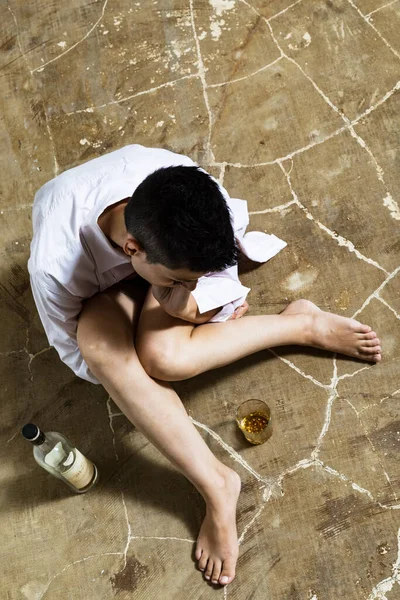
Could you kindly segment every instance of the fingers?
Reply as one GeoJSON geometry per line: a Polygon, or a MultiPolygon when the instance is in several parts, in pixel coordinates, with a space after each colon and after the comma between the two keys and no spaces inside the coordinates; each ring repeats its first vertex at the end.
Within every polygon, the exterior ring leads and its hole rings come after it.
{"type": "Polygon", "coordinates": [[[247,312],[249,308],[249,305],[246,300],[241,306],[237,307],[233,313],[228,319],[229,320],[234,320],[240,318],[247,312]]]}
{"type": "Polygon", "coordinates": [[[243,316],[247,312],[249,308],[249,304],[245,301],[243,305],[240,307],[239,308],[239,314],[237,318],[239,318],[243,316]]]}
{"type": "Polygon", "coordinates": [[[242,305],[236,308],[231,318],[232,319],[236,319],[240,318],[248,311],[249,307],[248,303],[245,301],[242,305]]]}

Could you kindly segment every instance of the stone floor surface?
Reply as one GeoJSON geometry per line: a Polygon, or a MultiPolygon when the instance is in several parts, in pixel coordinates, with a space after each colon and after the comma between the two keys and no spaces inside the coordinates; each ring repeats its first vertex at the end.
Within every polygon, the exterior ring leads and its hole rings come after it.
{"type": "Polygon", "coordinates": [[[0,6],[1,177],[0,181],[1,439],[1,557],[0,598],[7,600],[187,600],[386,600],[400,600],[400,471],[399,467],[400,331],[400,0],[105,0],[60,2],[4,0],[0,6]],[[175,386],[190,415],[217,457],[237,470],[244,482],[238,513],[240,555],[236,580],[226,590],[205,583],[193,562],[193,544],[204,514],[204,503],[194,488],[133,428],[101,387],[77,379],[48,344],[33,303],[26,266],[31,236],[31,207],[35,190],[60,172],[131,142],[160,147],[189,155],[222,181],[232,196],[248,199],[252,228],[274,233],[288,242],[288,247],[270,262],[256,269],[243,264],[243,283],[251,287],[251,314],[277,313],[291,300],[305,296],[321,307],[372,324],[382,341],[383,361],[376,367],[323,352],[280,347],[175,386]],[[97,464],[102,478],[88,495],[76,496],[34,464],[31,447],[20,436],[20,427],[31,419],[45,429],[62,431],[97,464]],[[264,398],[272,409],[275,433],[263,447],[248,446],[234,424],[235,409],[245,398],[264,398]]]}

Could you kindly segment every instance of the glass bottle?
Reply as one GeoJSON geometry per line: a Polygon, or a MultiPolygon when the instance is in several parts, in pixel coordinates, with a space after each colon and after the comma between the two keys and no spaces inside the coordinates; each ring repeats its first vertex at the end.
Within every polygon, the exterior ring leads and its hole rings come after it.
{"type": "Polygon", "coordinates": [[[98,472],[96,466],[77,449],[73,445],[66,437],[59,433],[54,431],[42,432],[35,424],[29,423],[22,428],[22,435],[34,445],[33,452],[34,457],[37,463],[48,472],[57,478],[61,480],[76,493],[85,493],[97,483],[98,479],[98,472]]]}

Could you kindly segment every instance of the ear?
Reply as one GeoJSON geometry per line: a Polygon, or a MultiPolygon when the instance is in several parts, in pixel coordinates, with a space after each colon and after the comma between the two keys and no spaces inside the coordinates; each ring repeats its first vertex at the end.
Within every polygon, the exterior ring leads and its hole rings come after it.
{"type": "Polygon", "coordinates": [[[140,244],[135,238],[128,234],[128,235],[124,243],[123,248],[124,252],[129,256],[133,256],[144,252],[143,248],[140,244]]]}

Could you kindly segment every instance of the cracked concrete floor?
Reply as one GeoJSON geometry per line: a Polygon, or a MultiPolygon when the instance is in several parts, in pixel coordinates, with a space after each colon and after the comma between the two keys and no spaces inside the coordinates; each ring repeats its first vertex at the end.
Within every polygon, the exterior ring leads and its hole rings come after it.
{"type": "Polygon", "coordinates": [[[400,0],[162,0],[146,1],[109,0],[57,2],[5,0],[0,7],[1,139],[1,325],[0,348],[2,411],[1,597],[10,600],[207,599],[252,600],[393,600],[400,598],[399,512],[400,476],[399,465],[400,209],[399,204],[400,0]],[[241,550],[236,581],[223,591],[204,583],[190,556],[205,509],[200,496],[123,417],[101,388],[77,379],[48,345],[33,304],[26,266],[31,236],[31,207],[34,191],[59,172],[134,141],[188,154],[221,180],[232,195],[249,200],[252,228],[275,233],[287,241],[289,246],[269,263],[253,271],[244,266],[243,283],[251,287],[250,303],[253,314],[279,312],[290,300],[305,296],[324,308],[371,323],[382,340],[384,360],[372,367],[326,353],[287,348],[266,352],[176,386],[188,411],[216,455],[239,472],[244,483],[237,516],[241,550]],[[97,463],[102,477],[97,489],[77,497],[34,464],[30,446],[19,436],[20,427],[29,420],[66,434],[97,463]],[[261,448],[246,445],[234,422],[235,407],[249,396],[267,400],[276,425],[271,440],[261,448]]]}

